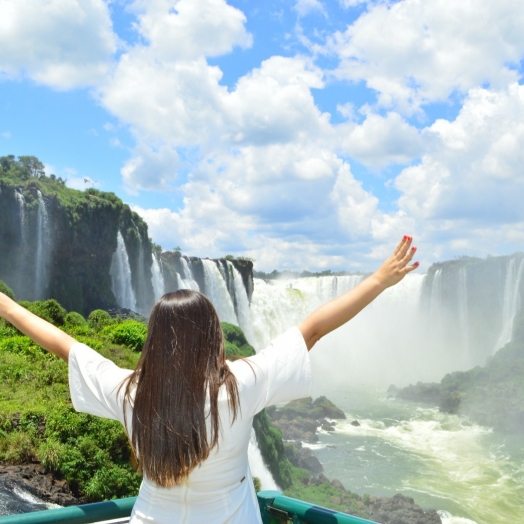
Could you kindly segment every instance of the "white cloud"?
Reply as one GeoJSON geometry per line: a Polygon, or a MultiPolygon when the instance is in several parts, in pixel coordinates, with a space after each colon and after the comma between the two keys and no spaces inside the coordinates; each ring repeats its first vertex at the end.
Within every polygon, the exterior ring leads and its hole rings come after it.
{"type": "Polygon", "coordinates": [[[449,239],[448,252],[453,249],[468,249],[467,253],[484,255],[492,250],[515,244],[514,231],[522,232],[524,228],[524,177],[521,169],[524,163],[524,87],[513,83],[509,88],[497,91],[479,88],[471,90],[458,117],[453,122],[438,120],[423,132],[429,147],[420,164],[404,169],[394,183],[402,195],[399,200],[400,209],[424,226],[429,235],[442,241],[445,236],[449,239]]]}
{"type": "Polygon", "coordinates": [[[107,4],[102,0],[12,0],[0,0],[0,73],[10,78],[15,78],[26,75],[37,82],[59,89],[67,89],[79,86],[96,85],[108,73],[113,54],[116,50],[117,40],[112,30],[112,25],[107,4]]]}
{"type": "Polygon", "coordinates": [[[11,138],[11,132],[7,131],[5,131],[1,133],[2,138],[6,139],[6,140],[11,138]]]}
{"type": "Polygon", "coordinates": [[[381,167],[396,163],[401,164],[409,163],[413,158],[420,156],[424,149],[424,145],[419,132],[416,128],[408,124],[398,113],[390,112],[385,117],[375,114],[369,114],[361,125],[352,124],[339,126],[339,132],[342,136],[342,149],[347,152],[354,158],[368,166],[381,167]]]}
{"type": "Polygon", "coordinates": [[[362,184],[353,177],[347,165],[343,165],[340,170],[331,196],[333,201],[336,205],[341,228],[346,229],[348,236],[354,239],[363,236],[369,236],[371,232],[371,222],[377,211],[378,199],[368,193],[362,188],[362,184]]]}
{"type": "Polygon", "coordinates": [[[296,0],[294,8],[301,17],[303,17],[313,12],[318,12],[326,16],[326,12],[324,7],[322,3],[318,0],[296,0]]]}
{"type": "Polygon", "coordinates": [[[524,56],[524,12],[520,0],[485,0],[479,3],[472,0],[458,2],[454,0],[402,0],[394,3],[380,3],[371,7],[343,32],[338,32],[331,38],[327,48],[337,53],[341,60],[336,75],[353,80],[364,80],[366,85],[379,93],[379,104],[409,112],[428,102],[445,100],[455,91],[466,92],[471,88],[487,82],[498,88],[519,78],[515,68],[524,56]]]}
{"type": "Polygon", "coordinates": [[[223,0],[135,0],[132,8],[138,11],[138,21],[135,27],[143,37],[148,40],[150,48],[157,58],[167,61],[196,59],[202,56],[217,56],[230,52],[234,46],[250,47],[253,39],[245,29],[246,17],[241,11],[229,5],[223,0]]]}
{"type": "Polygon", "coordinates": [[[121,170],[125,188],[131,193],[135,193],[140,189],[144,189],[164,191],[173,189],[173,183],[177,177],[177,172],[179,168],[179,158],[177,153],[171,148],[165,145],[156,150],[144,145],[138,145],[133,152],[133,157],[128,160],[121,170]]]}

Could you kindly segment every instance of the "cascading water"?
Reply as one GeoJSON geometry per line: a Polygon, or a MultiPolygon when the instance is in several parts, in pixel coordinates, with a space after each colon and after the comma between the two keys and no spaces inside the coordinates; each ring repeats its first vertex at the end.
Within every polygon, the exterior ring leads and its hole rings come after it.
{"type": "Polygon", "coordinates": [[[155,298],[155,302],[159,300],[163,296],[165,292],[165,286],[164,279],[161,267],[161,261],[159,261],[155,253],[153,254],[152,261],[152,268],[151,266],[152,274],[152,284],[154,292],[155,298]]]}
{"type": "Polygon", "coordinates": [[[520,289],[524,267],[524,258],[521,260],[517,270],[515,269],[516,263],[516,259],[512,258],[508,261],[504,290],[502,320],[502,327],[500,335],[494,347],[495,352],[509,342],[512,338],[513,326],[516,315],[521,306],[520,289]]]}
{"type": "Polygon", "coordinates": [[[136,298],[132,284],[132,275],[127,252],[122,235],[119,230],[117,237],[117,248],[112,257],[110,272],[112,280],[112,290],[118,303],[121,307],[136,311],[136,298]]]}
{"type": "Polygon", "coordinates": [[[51,251],[51,243],[48,212],[42,194],[38,190],[37,240],[37,246],[35,260],[35,287],[34,294],[36,301],[45,298],[45,291],[48,284],[49,274],[49,267],[51,251]]]}
{"type": "Polygon", "coordinates": [[[466,359],[469,360],[470,340],[469,331],[470,327],[469,314],[469,308],[467,288],[467,275],[466,268],[462,267],[459,271],[458,301],[460,330],[463,337],[462,346],[466,354],[466,359]]]}
{"type": "Polygon", "coordinates": [[[179,279],[179,289],[191,289],[196,291],[200,291],[199,285],[194,279],[192,272],[187,261],[185,257],[181,257],[180,260],[182,267],[183,271],[183,275],[179,275],[177,272],[177,279],[179,279]]]}
{"type": "Polygon", "coordinates": [[[254,291],[251,303],[251,316],[253,328],[253,343],[257,350],[261,349],[286,329],[301,322],[307,315],[322,304],[352,288],[360,282],[363,277],[359,275],[352,275],[339,277],[312,277],[288,280],[284,279],[266,281],[259,279],[254,279],[254,291]]]}
{"type": "Polygon", "coordinates": [[[254,339],[253,329],[252,327],[250,306],[248,296],[240,273],[229,260],[227,262],[227,266],[232,284],[235,300],[235,309],[239,324],[250,344],[254,339]]]}
{"type": "Polygon", "coordinates": [[[258,444],[254,430],[252,428],[251,436],[248,448],[248,454],[249,464],[252,476],[256,477],[260,480],[262,489],[265,490],[280,490],[279,489],[271,473],[268,469],[263,460],[258,444]]]}
{"type": "Polygon", "coordinates": [[[223,277],[214,261],[206,259],[202,260],[204,270],[205,288],[205,294],[211,301],[215,307],[222,322],[227,322],[238,325],[233,303],[225,282],[223,277]]]}
{"type": "Polygon", "coordinates": [[[15,191],[15,197],[18,203],[19,207],[20,230],[21,234],[21,240],[24,245],[26,241],[25,208],[25,200],[23,196],[19,191],[15,191]]]}

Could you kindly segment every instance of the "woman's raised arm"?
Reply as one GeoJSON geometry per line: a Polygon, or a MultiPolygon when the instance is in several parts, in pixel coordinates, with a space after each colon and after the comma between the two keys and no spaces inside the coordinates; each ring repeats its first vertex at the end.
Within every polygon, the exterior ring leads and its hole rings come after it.
{"type": "Polygon", "coordinates": [[[386,289],[400,282],[405,275],[418,267],[418,263],[408,265],[411,261],[416,250],[415,246],[411,248],[412,237],[404,236],[393,253],[381,266],[378,270],[355,287],[342,295],[321,306],[310,315],[298,326],[305,340],[308,350],[312,348],[317,341],[327,334],[349,321],[386,289]]]}
{"type": "Polygon", "coordinates": [[[27,310],[8,297],[4,294],[0,292],[0,315],[42,347],[58,356],[67,362],[70,348],[76,340],[51,324],[27,310]]]}

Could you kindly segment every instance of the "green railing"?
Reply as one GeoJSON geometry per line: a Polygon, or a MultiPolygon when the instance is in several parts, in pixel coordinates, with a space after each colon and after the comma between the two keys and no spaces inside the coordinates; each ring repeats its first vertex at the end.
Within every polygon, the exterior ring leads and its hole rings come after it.
{"type": "Polygon", "coordinates": [[[276,491],[260,491],[257,495],[262,517],[263,524],[282,524],[286,523],[301,524],[376,524],[374,522],[318,506],[299,500],[287,497],[276,491]]]}
{"type": "MultiPolygon", "coordinates": [[[[370,521],[310,504],[306,502],[283,496],[279,491],[261,491],[257,495],[261,512],[263,524],[377,524],[370,521]]],[[[84,524],[129,517],[136,499],[136,497],[105,502],[60,508],[43,511],[0,517],[0,524],[52,524],[56,523],[79,524],[84,524]]]]}

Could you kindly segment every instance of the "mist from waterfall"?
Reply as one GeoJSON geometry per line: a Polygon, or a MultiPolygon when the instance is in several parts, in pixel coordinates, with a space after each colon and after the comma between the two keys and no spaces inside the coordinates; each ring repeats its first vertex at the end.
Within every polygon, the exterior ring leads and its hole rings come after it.
{"type": "Polygon", "coordinates": [[[121,307],[136,311],[137,307],[136,298],[132,284],[132,277],[128,254],[126,248],[124,240],[120,231],[118,231],[117,238],[117,248],[112,257],[110,272],[112,283],[112,290],[118,303],[121,307]]]}
{"type": "Polygon", "coordinates": [[[41,192],[38,190],[38,206],[36,239],[37,245],[35,260],[35,285],[34,296],[36,300],[41,300],[45,298],[45,294],[49,278],[49,267],[52,248],[51,243],[49,222],[49,218],[46,206],[41,192]]]}
{"type": "MultiPolygon", "coordinates": [[[[493,353],[493,348],[498,349],[511,340],[514,320],[521,307],[521,291],[523,286],[524,254],[516,254],[509,257],[494,257],[486,259],[465,259],[435,266],[427,276],[415,273],[409,275],[398,285],[388,289],[360,314],[346,325],[322,339],[312,351],[313,368],[319,382],[343,387],[350,384],[354,386],[374,384],[387,387],[391,382],[400,386],[419,381],[439,381],[447,373],[484,365],[493,353]]],[[[251,308],[255,347],[259,349],[266,346],[269,341],[289,327],[300,322],[318,306],[357,284],[362,276],[344,277],[314,277],[299,279],[263,280],[255,279],[251,308]]]]}

